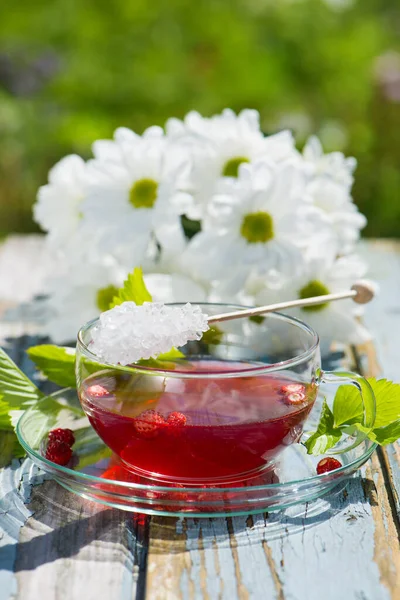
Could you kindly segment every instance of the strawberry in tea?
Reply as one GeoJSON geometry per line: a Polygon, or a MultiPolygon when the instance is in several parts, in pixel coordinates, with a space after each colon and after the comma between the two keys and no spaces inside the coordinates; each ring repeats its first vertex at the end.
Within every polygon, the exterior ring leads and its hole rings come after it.
{"type": "Polygon", "coordinates": [[[230,361],[189,359],[180,365],[168,376],[127,373],[112,369],[99,371],[83,380],[79,389],[81,403],[92,425],[104,442],[134,471],[164,481],[177,482],[204,481],[214,482],[241,479],[266,468],[283,448],[299,440],[303,425],[313,405],[317,391],[316,386],[266,374],[248,375],[244,370],[254,365],[230,361]]]}

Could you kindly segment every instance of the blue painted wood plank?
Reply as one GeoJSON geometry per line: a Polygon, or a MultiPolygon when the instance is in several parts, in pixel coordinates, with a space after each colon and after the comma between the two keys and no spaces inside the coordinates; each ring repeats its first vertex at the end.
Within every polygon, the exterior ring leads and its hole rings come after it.
{"type": "Polygon", "coordinates": [[[381,290],[371,303],[367,305],[364,320],[367,326],[374,336],[374,341],[384,377],[400,382],[399,344],[400,334],[400,242],[392,241],[372,241],[361,243],[361,253],[370,267],[368,277],[378,282],[381,290]]]}
{"type": "Polygon", "coordinates": [[[349,483],[345,491],[334,493],[307,505],[298,505],[281,512],[229,519],[186,519],[178,522],[165,518],[152,518],[149,545],[149,566],[146,597],[152,599],[177,598],[185,600],[191,598],[233,600],[267,598],[273,600],[335,600],[339,597],[369,600],[388,600],[394,598],[400,582],[400,558],[398,537],[378,459],[374,456],[373,465],[364,468],[349,483]]]}
{"type": "MultiPolygon", "coordinates": [[[[363,256],[370,266],[369,276],[377,281],[380,286],[380,293],[367,308],[365,318],[366,324],[374,334],[374,343],[377,349],[382,375],[400,384],[400,364],[399,355],[400,325],[400,241],[373,241],[368,243],[363,243],[361,247],[363,256]]],[[[398,441],[392,446],[380,451],[383,463],[387,470],[388,482],[392,490],[392,497],[400,528],[400,445],[398,441]]]]}
{"type": "Polygon", "coordinates": [[[141,558],[147,547],[146,520],[135,519],[131,514],[107,508],[79,497],[65,490],[52,480],[32,489],[31,501],[27,507],[32,513],[19,533],[19,540],[13,569],[16,576],[18,592],[17,598],[25,600],[37,600],[40,596],[44,600],[81,598],[83,593],[86,600],[129,600],[133,597],[141,598],[137,591],[145,588],[141,583],[142,567],[141,558]]]}
{"type": "Polygon", "coordinates": [[[33,485],[41,483],[44,478],[37,467],[30,462],[24,461],[21,466],[20,461],[15,460],[9,468],[0,471],[0,592],[0,600],[6,600],[17,596],[17,581],[14,571],[14,567],[17,553],[20,529],[32,513],[26,505],[30,498],[33,485]]]}

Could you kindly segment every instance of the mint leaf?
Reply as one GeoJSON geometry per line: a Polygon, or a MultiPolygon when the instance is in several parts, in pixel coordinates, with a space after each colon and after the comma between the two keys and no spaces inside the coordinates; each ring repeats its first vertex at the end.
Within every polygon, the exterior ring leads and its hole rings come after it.
{"type": "Polygon", "coordinates": [[[308,439],[304,444],[307,449],[308,454],[318,455],[323,454],[329,449],[333,447],[340,439],[342,434],[342,431],[334,426],[334,416],[326,401],[324,399],[319,423],[317,429],[308,439]]]}
{"type": "Polygon", "coordinates": [[[51,381],[62,387],[76,387],[75,368],[75,350],[73,349],[47,344],[33,346],[27,350],[27,354],[41,372],[51,381]]]}
{"type": "Polygon", "coordinates": [[[109,308],[112,308],[126,301],[132,301],[141,306],[145,302],[152,302],[152,297],[147,289],[144,281],[142,269],[140,268],[135,268],[133,272],[129,274],[122,287],[118,292],[118,296],[115,296],[112,301],[109,308]]]}

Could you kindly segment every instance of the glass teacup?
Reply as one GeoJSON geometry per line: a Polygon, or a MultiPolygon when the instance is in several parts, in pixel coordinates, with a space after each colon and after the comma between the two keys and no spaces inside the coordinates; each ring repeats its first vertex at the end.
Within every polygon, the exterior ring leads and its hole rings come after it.
{"type": "MultiPolygon", "coordinates": [[[[276,457],[288,446],[299,441],[303,433],[304,425],[313,406],[321,383],[353,383],[358,389],[362,398],[364,426],[372,427],[375,416],[375,399],[368,383],[362,376],[346,371],[331,373],[322,371],[318,336],[307,324],[276,312],[255,320],[241,319],[221,324],[207,333],[200,342],[190,342],[181,349],[184,357],[171,361],[145,361],[129,366],[104,364],[91,350],[92,332],[97,320],[91,321],[79,331],[77,346],[77,384],[80,401],[93,427],[109,448],[134,472],[157,480],[176,483],[214,484],[248,479],[271,467],[276,457]]],[[[216,304],[199,304],[207,315],[233,311],[244,307],[216,304]]],[[[347,443],[347,449],[360,443],[366,437],[361,435],[347,443]]],[[[345,451],[343,444],[329,453],[345,451]]]]}

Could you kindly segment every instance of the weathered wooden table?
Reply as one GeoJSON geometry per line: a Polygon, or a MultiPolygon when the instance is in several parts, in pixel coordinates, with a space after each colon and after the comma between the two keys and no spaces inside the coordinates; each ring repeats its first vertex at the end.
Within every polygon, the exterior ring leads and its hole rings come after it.
{"type": "MultiPolygon", "coordinates": [[[[311,515],[303,505],[279,513],[262,514],[246,518],[182,519],[148,517],[105,508],[71,494],[52,481],[43,481],[29,461],[17,462],[0,473],[0,600],[11,598],[22,600],[54,599],[61,600],[196,599],[337,600],[377,600],[400,599],[400,446],[396,444],[374,454],[371,460],[348,484],[343,493],[326,497],[325,509],[311,515]]],[[[375,347],[383,376],[400,381],[399,337],[400,333],[400,244],[386,241],[371,241],[362,245],[362,251],[371,265],[370,275],[381,283],[381,294],[367,310],[366,322],[376,337],[375,347]]],[[[0,248],[0,295],[9,303],[16,297],[23,301],[26,289],[19,287],[14,295],[6,281],[20,285],[16,272],[29,274],[28,279],[37,281],[41,276],[36,262],[41,250],[40,242],[16,239],[0,248]]],[[[14,357],[29,374],[31,367],[22,350],[31,340],[20,337],[12,346],[14,357]]],[[[23,329],[22,324],[3,325],[3,335],[19,335],[23,329]]],[[[365,364],[375,371],[377,366],[371,348],[365,348],[368,358],[365,364]]]]}

